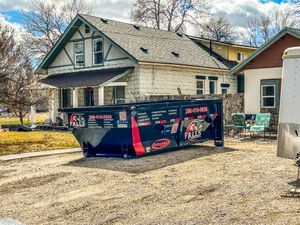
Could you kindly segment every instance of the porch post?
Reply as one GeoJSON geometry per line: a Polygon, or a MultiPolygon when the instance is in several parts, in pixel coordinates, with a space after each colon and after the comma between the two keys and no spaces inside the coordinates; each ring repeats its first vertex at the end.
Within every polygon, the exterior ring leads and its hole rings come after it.
{"type": "Polygon", "coordinates": [[[98,91],[98,105],[104,105],[104,87],[103,86],[99,86],[98,91]]]}
{"type": "Polygon", "coordinates": [[[56,121],[56,117],[58,105],[58,102],[60,102],[61,96],[59,96],[59,90],[57,89],[54,89],[50,90],[50,111],[49,109],[50,117],[51,121],[54,122],[56,121]]]}
{"type": "Polygon", "coordinates": [[[72,92],[73,96],[73,108],[77,108],[78,106],[78,88],[74,88],[72,92]]]}

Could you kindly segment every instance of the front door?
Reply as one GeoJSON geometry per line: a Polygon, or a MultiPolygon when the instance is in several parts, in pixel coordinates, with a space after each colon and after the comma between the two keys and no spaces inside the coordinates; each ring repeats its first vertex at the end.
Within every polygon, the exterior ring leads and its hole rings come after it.
{"type": "Polygon", "coordinates": [[[94,92],[93,88],[87,88],[85,89],[84,90],[85,102],[85,106],[94,106],[94,92]]]}

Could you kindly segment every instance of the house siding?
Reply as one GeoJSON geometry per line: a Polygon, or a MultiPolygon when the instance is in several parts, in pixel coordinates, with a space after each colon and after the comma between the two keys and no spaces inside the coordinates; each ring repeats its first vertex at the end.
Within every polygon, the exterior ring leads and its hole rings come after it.
{"type": "Polygon", "coordinates": [[[287,48],[292,47],[299,46],[300,44],[300,40],[288,34],[286,34],[266,50],[261,53],[248,63],[243,69],[245,70],[254,69],[269,68],[282,67],[282,57],[284,52],[287,48]]]}
{"type": "Polygon", "coordinates": [[[230,85],[229,89],[229,93],[233,94],[237,94],[237,80],[236,76],[228,76],[227,71],[204,69],[192,69],[180,67],[163,66],[149,65],[141,65],[139,69],[140,79],[140,93],[141,97],[146,97],[152,95],[178,95],[178,88],[180,88],[182,95],[196,95],[196,76],[201,75],[206,77],[205,82],[205,94],[209,94],[209,82],[208,77],[217,77],[217,94],[221,94],[221,84],[225,83],[230,85]]]}
{"type": "Polygon", "coordinates": [[[279,68],[272,68],[258,69],[246,70],[244,71],[245,75],[245,113],[250,114],[255,114],[261,112],[261,105],[260,101],[261,95],[261,80],[274,79],[281,79],[282,75],[282,67],[277,67],[279,68]]]}

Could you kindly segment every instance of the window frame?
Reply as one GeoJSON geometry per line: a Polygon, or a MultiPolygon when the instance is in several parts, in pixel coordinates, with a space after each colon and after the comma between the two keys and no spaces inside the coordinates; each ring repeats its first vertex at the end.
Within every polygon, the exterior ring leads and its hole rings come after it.
{"type": "Polygon", "coordinates": [[[209,80],[209,94],[217,94],[218,93],[217,84],[217,80],[209,80]],[[216,92],[212,93],[211,92],[210,83],[213,82],[214,84],[215,89],[214,87],[215,90],[214,91],[216,92]]]}
{"type": "Polygon", "coordinates": [[[126,103],[126,86],[113,86],[113,91],[112,96],[113,104],[122,104],[126,103]],[[123,90],[124,92],[124,98],[117,98],[117,88],[123,88],[122,92],[123,90]]]}
{"type": "Polygon", "coordinates": [[[221,87],[221,94],[229,94],[229,88],[227,87],[221,87]],[[223,90],[226,90],[226,93],[223,93],[223,90]]]}
{"type": "Polygon", "coordinates": [[[276,100],[277,102],[276,95],[276,85],[274,84],[275,85],[271,84],[262,84],[261,87],[261,108],[263,108],[267,109],[267,108],[271,109],[276,108],[276,100]],[[274,95],[272,96],[269,95],[265,96],[263,94],[263,88],[266,87],[273,87],[274,89],[274,95]],[[262,101],[266,98],[274,98],[274,102],[273,106],[264,106],[264,101],[262,101]]]}
{"type": "Polygon", "coordinates": [[[237,61],[241,62],[242,61],[245,59],[245,53],[243,52],[237,52],[237,61]],[[239,60],[239,56],[240,54],[240,58],[239,60]]]}
{"type": "Polygon", "coordinates": [[[93,39],[92,42],[92,54],[93,66],[97,66],[101,65],[100,66],[104,64],[104,49],[103,38],[95,38],[97,39],[93,39]],[[102,51],[93,51],[95,50],[94,48],[95,42],[99,41],[99,39],[102,43],[102,51]],[[102,62],[100,63],[95,63],[95,54],[99,54],[97,53],[102,53],[102,62]]]}
{"type": "Polygon", "coordinates": [[[205,93],[205,80],[203,79],[196,79],[196,90],[196,95],[204,95],[205,93]],[[197,86],[198,83],[197,82],[200,81],[203,83],[203,88],[198,88],[198,84],[197,86]],[[198,94],[199,89],[200,91],[201,89],[203,93],[202,94],[198,94]]]}
{"type": "Polygon", "coordinates": [[[81,41],[78,41],[74,42],[74,67],[77,68],[84,68],[85,66],[85,43],[82,39],[81,41]],[[76,44],[79,44],[77,43],[82,43],[83,47],[82,53],[76,53],[76,44]],[[77,56],[79,56],[82,55],[83,57],[83,65],[77,65],[77,56]]]}

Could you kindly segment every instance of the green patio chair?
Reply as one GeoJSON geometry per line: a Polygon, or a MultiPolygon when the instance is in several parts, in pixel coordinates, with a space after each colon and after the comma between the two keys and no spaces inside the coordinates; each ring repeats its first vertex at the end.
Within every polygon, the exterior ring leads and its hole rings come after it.
{"type": "Polygon", "coordinates": [[[244,113],[235,113],[231,114],[231,115],[235,131],[236,130],[238,130],[238,134],[240,135],[240,131],[243,131],[245,134],[245,131],[250,129],[250,124],[249,126],[246,122],[246,117],[244,113]]]}
{"type": "Polygon", "coordinates": [[[269,113],[259,113],[261,114],[256,114],[255,124],[250,127],[250,132],[254,133],[258,133],[258,134],[263,132],[264,134],[264,139],[265,137],[265,132],[268,131],[269,131],[269,137],[270,135],[270,126],[271,114],[269,113]]]}

